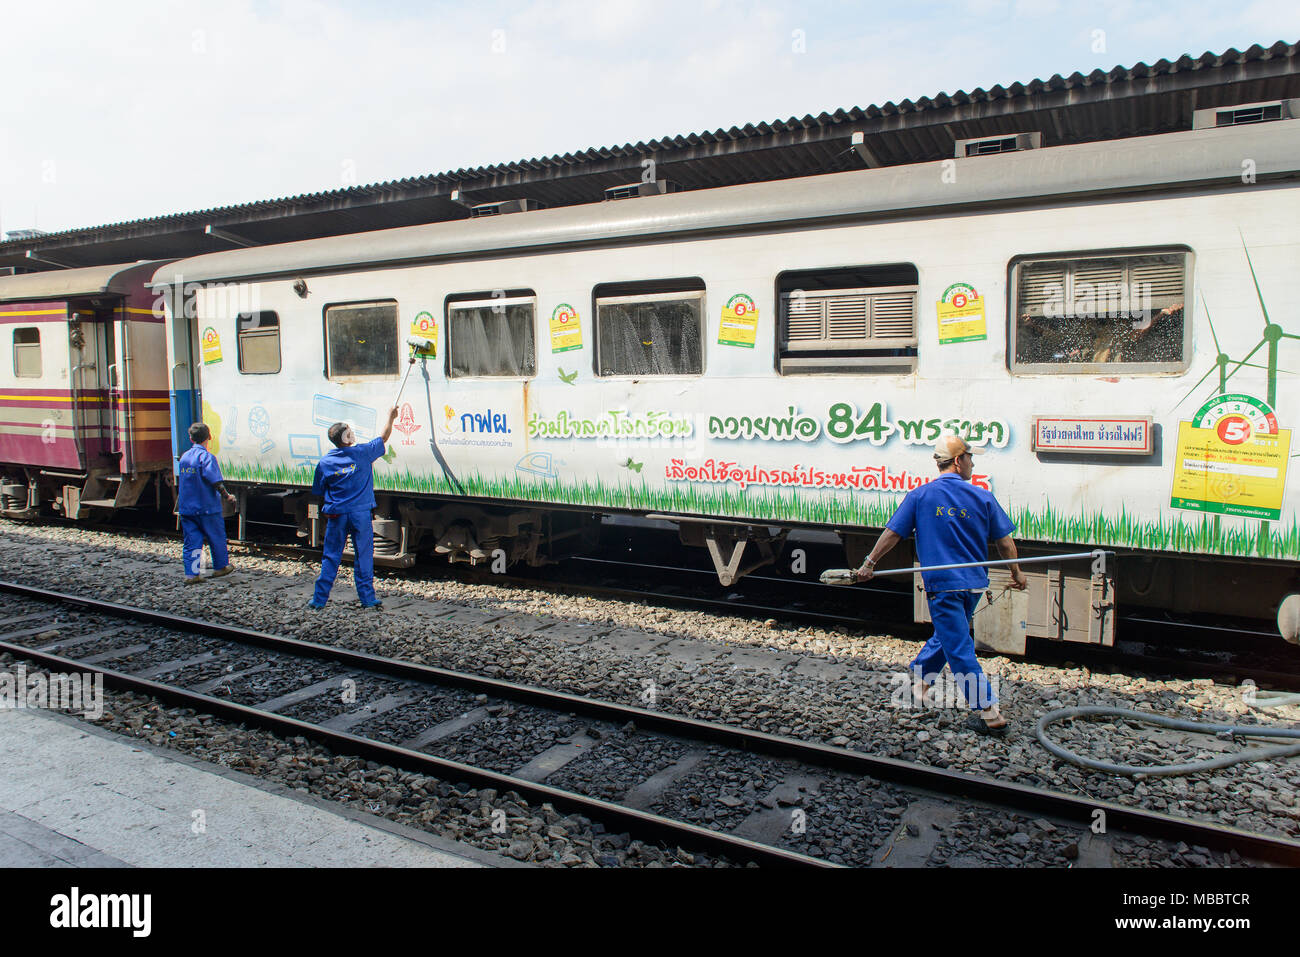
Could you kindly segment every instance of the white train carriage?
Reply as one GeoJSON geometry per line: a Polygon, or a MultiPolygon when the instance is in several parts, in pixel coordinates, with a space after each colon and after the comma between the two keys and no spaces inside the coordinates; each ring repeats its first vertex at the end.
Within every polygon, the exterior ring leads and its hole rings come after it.
{"type": "MultiPolygon", "coordinates": [[[[1266,617],[1297,584],[1300,532],[1289,474],[1292,429],[1300,414],[1300,325],[1294,303],[1300,300],[1300,121],[1280,121],[894,167],[412,227],[206,255],[165,266],[153,279],[169,301],[173,367],[201,369],[201,405],[226,477],[251,489],[303,492],[334,420],[349,420],[362,439],[374,435],[406,369],[408,336],[436,341],[438,357],[419,359],[375,485],[384,492],[375,524],[390,563],[431,547],[455,560],[542,560],[551,545],[583,533],[592,514],[621,513],[675,522],[687,544],[709,545],[724,583],[773,557],[789,529],[837,531],[855,561],[906,491],[936,474],[929,449],[941,432],[958,432],[983,449],[974,480],[994,490],[1029,543],[1117,549],[1121,570],[1071,566],[1034,575],[1003,648],[1031,635],[1109,643],[1116,602],[1266,617]]],[[[312,522],[304,494],[289,496],[305,528],[312,522]]]]}
{"type": "Polygon", "coordinates": [[[153,481],[155,502],[171,476],[168,384],[163,316],[145,284],[159,264],[145,262],[41,272],[0,278],[0,407],[0,514],[12,518],[34,518],[47,503],[72,519],[134,505],[153,481]]]}

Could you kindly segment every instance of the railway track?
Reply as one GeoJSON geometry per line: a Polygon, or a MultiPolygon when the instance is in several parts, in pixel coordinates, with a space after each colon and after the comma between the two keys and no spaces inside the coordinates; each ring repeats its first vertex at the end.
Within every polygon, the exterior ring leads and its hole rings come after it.
{"type": "MultiPolygon", "coordinates": [[[[754,574],[738,582],[723,596],[708,593],[717,589],[714,573],[707,569],[651,564],[585,556],[568,559],[557,573],[555,565],[513,574],[489,574],[474,568],[441,565],[430,578],[451,574],[467,582],[508,584],[572,594],[853,631],[873,630],[920,641],[929,637],[930,627],[911,622],[910,596],[893,587],[857,586],[851,589],[798,579],[754,574]],[[862,613],[863,596],[883,603],[888,613],[862,613]],[[640,587],[609,583],[613,580],[645,580],[648,575],[652,582],[640,587]],[[757,591],[763,599],[748,596],[757,591]]],[[[1300,650],[1281,645],[1279,635],[1232,625],[1209,625],[1169,620],[1139,613],[1118,616],[1116,646],[1106,648],[1031,639],[1027,657],[1038,662],[1085,666],[1100,673],[1136,672],[1156,678],[1204,678],[1235,685],[1249,680],[1262,689],[1300,692],[1300,650]],[[1254,661],[1266,641],[1265,663],[1254,661]]],[[[231,553],[308,561],[318,559],[319,550],[283,543],[231,541],[231,553]]],[[[130,529],[125,532],[135,537],[179,538],[178,532],[130,529]]],[[[121,527],[89,525],[55,518],[52,524],[121,533],[121,527]]],[[[429,566],[419,564],[407,574],[418,577],[429,566]]]]}
{"type": "MultiPolygon", "coordinates": [[[[550,591],[827,628],[887,633],[900,638],[924,641],[932,633],[929,626],[911,622],[911,596],[904,589],[865,585],[851,587],[761,574],[746,576],[719,597],[715,574],[707,569],[584,556],[568,559],[560,565],[499,575],[468,566],[419,563],[402,575],[433,580],[450,575],[467,582],[513,585],[550,591]]],[[[1265,689],[1300,692],[1300,650],[1283,644],[1279,635],[1234,624],[1201,624],[1164,619],[1140,612],[1118,616],[1116,646],[1105,647],[1031,639],[1027,657],[1038,662],[1079,664],[1100,672],[1129,671],[1162,678],[1209,678],[1234,685],[1248,680],[1265,689]]],[[[230,541],[231,553],[305,561],[318,561],[321,551],[294,544],[251,541],[230,541]]],[[[68,528],[87,528],[135,537],[179,539],[179,533],[165,529],[134,529],[54,519],[49,523],[68,528]]]]}
{"type": "Polygon", "coordinates": [[[517,793],[645,838],[691,848],[739,862],[810,868],[834,863],[798,849],[825,806],[861,817],[854,831],[865,845],[836,855],[847,863],[867,864],[909,860],[906,846],[937,837],[915,824],[916,814],[950,827],[964,815],[995,822],[1016,816],[1041,820],[1048,839],[1070,845],[1104,812],[1110,831],[1238,854],[1250,861],[1300,865],[1300,842],[900,760],[579,696],[11,583],[0,582],[9,608],[0,650],[52,670],[102,673],[107,685],[291,737],[301,735],[330,749],[448,780],[517,793]],[[718,793],[722,809],[746,803],[725,790],[741,777],[765,782],[763,808],[738,819],[723,812],[705,826],[683,819],[692,792],[718,793]],[[509,729],[516,744],[493,750],[504,729],[509,729]],[[353,701],[338,695],[351,682],[353,701]]]}

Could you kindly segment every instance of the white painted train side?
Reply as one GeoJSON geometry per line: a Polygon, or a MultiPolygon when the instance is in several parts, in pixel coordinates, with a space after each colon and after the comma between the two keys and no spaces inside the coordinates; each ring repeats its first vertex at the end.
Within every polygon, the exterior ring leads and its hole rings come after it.
{"type": "MultiPolygon", "coordinates": [[[[694,542],[765,539],[769,529],[807,526],[838,530],[857,548],[866,529],[880,527],[907,489],[935,474],[930,449],[939,432],[958,431],[984,451],[975,468],[1032,542],[1110,547],[1136,555],[1120,591],[1132,601],[1195,609],[1210,594],[1216,608],[1263,616],[1294,587],[1300,548],[1290,438],[1300,410],[1300,316],[1299,120],[1231,130],[1207,130],[535,212],[214,254],[166,266],[153,280],[167,298],[175,391],[198,391],[226,477],[259,488],[304,489],[334,420],[349,420],[362,438],[374,433],[407,368],[407,337],[434,338],[438,357],[417,361],[376,487],[389,492],[376,525],[399,560],[416,544],[475,561],[499,546],[516,558],[536,558],[538,508],[671,516],[694,542]],[[1158,556],[1216,557],[1161,570],[1158,556]]],[[[1081,569],[1086,601],[1112,586],[1081,569]]]]}

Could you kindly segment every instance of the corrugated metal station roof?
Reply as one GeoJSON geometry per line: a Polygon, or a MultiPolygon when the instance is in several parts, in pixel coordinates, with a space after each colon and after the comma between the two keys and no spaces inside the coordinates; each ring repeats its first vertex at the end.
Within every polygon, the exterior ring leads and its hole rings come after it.
{"type": "Polygon", "coordinates": [[[828,182],[823,175],[648,197],[637,202],[613,202],[536,211],[524,216],[493,216],[462,223],[444,222],[308,240],[276,246],[228,250],[160,265],[152,280],[154,285],[312,276],[323,271],[362,269],[525,251],[535,252],[657,237],[696,236],[760,227],[783,228],[817,222],[856,222],[895,215],[963,211],[1036,201],[1060,201],[1098,194],[1131,196],[1152,188],[1228,186],[1240,190],[1240,157],[1255,159],[1259,183],[1300,177],[1300,119],[1089,143],[960,160],[957,180],[944,184],[938,163],[901,165],[848,172],[828,182]]]}
{"type": "Polygon", "coordinates": [[[884,167],[952,157],[956,140],[1041,130],[1045,147],[1191,129],[1193,110],[1300,96],[1300,44],[1282,43],[1159,61],[983,89],[716,130],[321,192],[53,233],[37,238],[0,242],[0,267],[56,268],[197,255],[242,245],[204,232],[209,225],[255,245],[464,218],[469,211],[449,197],[458,188],[472,204],[525,197],[553,207],[602,201],[604,189],[640,180],[642,159],[655,158],[657,176],[692,190],[863,168],[863,161],[850,147],[851,133],[864,132],[867,146],[884,167]]]}

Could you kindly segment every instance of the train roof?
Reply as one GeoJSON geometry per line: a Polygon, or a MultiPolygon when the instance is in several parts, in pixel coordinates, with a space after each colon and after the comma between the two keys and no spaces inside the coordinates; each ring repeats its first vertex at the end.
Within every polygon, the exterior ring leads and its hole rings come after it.
{"type": "Polygon", "coordinates": [[[160,266],[159,260],[133,263],[88,267],[0,277],[0,302],[26,302],[67,299],[108,295],[124,296],[139,290],[160,266]]]}
{"type": "Polygon", "coordinates": [[[155,272],[153,285],[292,277],[320,272],[372,268],[528,251],[812,224],[1048,201],[1066,202],[1152,190],[1242,185],[1243,158],[1253,160],[1256,183],[1300,174],[1300,119],[1238,127],[1215,128],[744,185],[467,220],[420,225],[214,253],[173,262],[155,272]],[[955,176],[943,176],[948,162],[955,176]]]}
{"type": "Polygon", "coordinates": [[[886,166],[930,162],[955,155],[955,141],[1040,132],[1046,144],[1061,146],[1192,129],[1196,111],[1300,98],[1300,43],[1280,42],[1101,69],[872,105],[600,147],[298,195],[0,241],[0,269],[64,268],[146,259],[190,257],[240,246],[253,246],[469,218],[467,205],[525,198],[552,208],[600,202],[606,189],[639,180],[644,160],[653,158],[659,178],[672,181],[686,191],[886,166]],[[871,160],[849,148],[852,135],[862,135],[871,160]]]}

